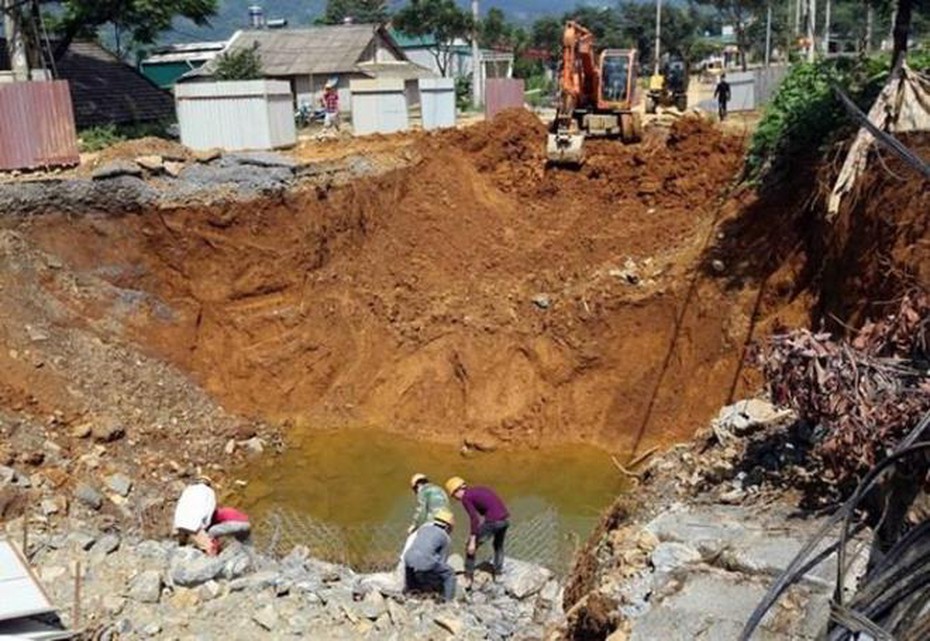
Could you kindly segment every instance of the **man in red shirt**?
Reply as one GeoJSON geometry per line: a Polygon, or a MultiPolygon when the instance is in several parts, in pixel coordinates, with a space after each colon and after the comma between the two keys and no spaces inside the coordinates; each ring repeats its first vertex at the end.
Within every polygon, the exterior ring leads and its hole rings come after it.
{"type": "Polygon", "coordinates": [[[324,110],[324,127],[328,128],[332,127],[339,131],[339,96],[338,91],[334,82],[331,80],[325,85],[322,99],[324,110]]]}
{"type": "Polygon", "coordinates": [[[445,483],[448,495],[461,502],[470,518],[470,534],[466,549],[465,571],[467,588],[471,588],[476,562],[476,550],[485,540],[493,539],[494,561],[494,576],[502,574],[504,559],[504,544],[507,530],[509,526],[509,512],[500,497],[490,488],[481,486],[469,487],[461,477],[452,477],[445,483]]]}

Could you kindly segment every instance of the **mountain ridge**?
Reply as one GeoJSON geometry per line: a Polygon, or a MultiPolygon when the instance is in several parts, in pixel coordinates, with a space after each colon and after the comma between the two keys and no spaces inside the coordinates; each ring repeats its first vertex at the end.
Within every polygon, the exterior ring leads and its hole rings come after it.
{"type": "MultiPolygon", "coordinates": [[[[219,0],[218,12],[210,21],[210,25],[200,27],[187,20],[176,20],[174,30],[164,33],[159,42],[168,43],[189,42],[203,40],[223,40],[228,38],[238,29],[248,26],[248,6],[253,3],[229,0],[219,0]]],[[[588,5],[595,6],[612,6],[605,0],[578,0],[573,3],[562,0],[481,0],[480,7],[483,13],[492,8],[500,8],[511,22],[527,25],[546,15],[561,16],[571,7],[588,5]]],[[[265,0],[254,3],[263,7],[267,19],[285,18],[291,28],[311,25],[317,17],[323,14],[327,0],[265,0]]],[[[470,7],[470,0],[457,0],[464,9],[470,7]]],[[[403,1],[393,0],[390,5],[395,9],[403,5],[403,1]]]]}

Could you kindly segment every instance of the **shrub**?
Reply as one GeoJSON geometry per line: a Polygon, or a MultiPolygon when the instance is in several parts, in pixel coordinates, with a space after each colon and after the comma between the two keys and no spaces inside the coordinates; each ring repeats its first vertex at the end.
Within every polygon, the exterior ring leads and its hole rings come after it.
{"type": "Polygon", "coordinates": [[[252,47],[235,51],[223,53],[218,57],[215,74],[219,80],[248,80],[261,79],[263,75],[261,58],[258,52],[258,42],[254,42],[252,47]]]}
{"type": "Polygon", "coordinates": [[[824,144],[843,132],[852,122],[833,91],[833,84],[840,86],[861,109],[867,112],[888,78],[888,57],[879,57],[856,59],[842,58],[811,63],[799,63],[792,66],[772,101],[766,108],[759,125],[752,138],[746,160],[745,175],[752,180],[764,177],[769,171],[782,167],[793,158],[818,152],[824,144]]]}

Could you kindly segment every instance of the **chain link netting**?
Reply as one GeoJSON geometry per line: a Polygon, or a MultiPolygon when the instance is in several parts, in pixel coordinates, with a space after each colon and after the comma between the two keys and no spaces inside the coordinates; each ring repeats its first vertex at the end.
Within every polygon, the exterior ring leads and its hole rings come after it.
{"type": "MultiPolygon", "coordinates": [[[[396,565],[406,537],[406,523],[387,523],[376,525],[343,526],[321,521],[308,514],[277,506],[269,511],[254,526],[253,535],[256,545],[270,556],[284,556],[297,546],[305,546],[313,557],[336,563],[347,565],[364,572],[391,570],[396,565]]],[[[544,566],[563,576],[570,568],[571,561],[581,541],[577,532],[568,527],[554,507],[534,514],[531,518],[512,521],[506,540],[506,555],[544,566]]],[[[490,554],[490,546],[486,546],[485,554],[490,554]]]]}

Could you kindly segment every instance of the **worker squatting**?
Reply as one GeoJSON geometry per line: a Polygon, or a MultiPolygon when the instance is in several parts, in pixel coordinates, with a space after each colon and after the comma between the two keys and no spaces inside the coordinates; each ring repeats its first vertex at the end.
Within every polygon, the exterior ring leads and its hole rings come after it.
{"type": "MultiPolygon", "coordinates": [[[[425,593],[438,592],[447,601],[453,600],[456,590],[456,575],[448,562],[455,519],[451,508],[450,497],[460,502],[468,516],[470,529],[465,551],[465,590],[471,591],[476,565],[476,554],[479,546],[490,540],[493,550],[493,573],[496,577],[503,571],[505,538],[509,527],[510,514],[501,498],[489,487],[468,485],[461,477],[452,477],[445,482],[445,490],[421,473],[412,475],[410,486],[416,498],[416,507],[402,554],[404,590],[409,593],[425,593]]],[[[230,507],[218,507],[213,481],[209,477],[201,476],[183,491],[175,509],[174,530],[181,544],[193,544],[209,556],[218,554],[222,536],[247,537],[250,531],[248,516],[230,507]]]]}

